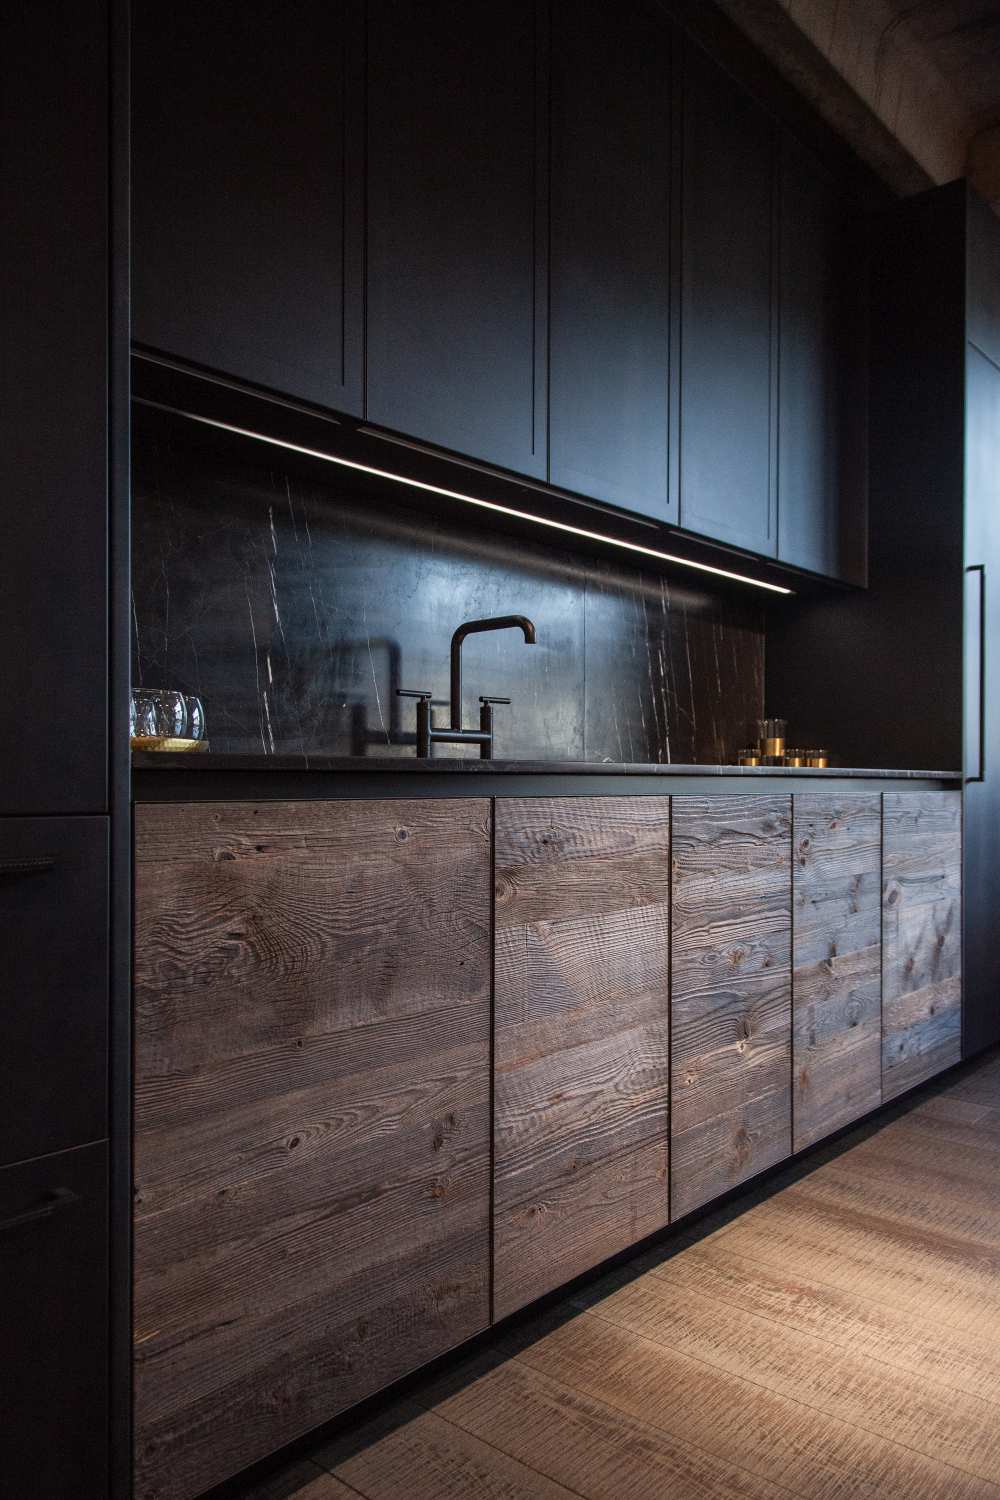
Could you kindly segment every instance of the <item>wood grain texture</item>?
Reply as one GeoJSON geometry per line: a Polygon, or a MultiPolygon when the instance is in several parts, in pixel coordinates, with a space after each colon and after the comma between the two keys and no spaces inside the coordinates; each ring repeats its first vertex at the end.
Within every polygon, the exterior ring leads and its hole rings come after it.
{"type": "Polygon", "coordinates": [[[497,801],[495,846],[494,1317],[500,1318],[660,1227],[668,1220],[669,932],[669,798],[506,799],[497,801]]]}
{"type": "Polygon", "coordinates": [[[464,800],[144,805],[136,813],[136,1011],[135,1278],[136,1494],[144,1500],[186,1500],[485,1326],[488,1320],[490,804],[464,800]]]}
{"type": "Polygon", "coordinates": [[[671,1212],[676,1219],[787,1156],[791,1149],[791,994],[791,799],[787,796],[673,797],[673,838],[671,1212]]]}
{"type": "Polygon", "coordinates": [[[883,796],[882,982],[883,986],[883,1097],[889,1100],[959,1060],[961,1052],[961,798],[956,794],[937,797],[923,793],[888,793],[883,796]]]}
{"type": "Polygon", "coordinates": [[[395,1402],[390,1409],[320,1448],[314,1457],[334,1475],[350,1485],[353,1493],[371,1497],[405,1495],[410,1500],[469,1500],[473,1497],[486,1497],[490,1500],[573,1500],[573,1492],[546,1478],[542,1472],[499,1450],[496,1445],[409,1400],[395,1402]]]}
{"type": "Polygon", "coordinates": [[[310,1455],[364,1500],[571,1494],[590,1500],[780,1500],[1000,1500],[1000,1319],[995,1143],[970,1141],[968,1129],[1000,1117],[1000,1054],[995,1053],[870,1123],[811,1153],[807,1175],[799,1162],[745,1194],[743,1213],[724,1205],[546,1309],[527,1317],[413,1385],[376,1418],[351,1427],[310,1455]]]}
{"type": "Polygon", "coordinates": [[[634,1414],[533,1367],[530,1347],[521,1357],[502,1359],[500,1350],[469,1357],[451,1374],[434,1380],[419,1390],[417,1398],[454,1424],[513,1455],[590,1500],[620,1500],[626,1495],[637,1500],[690,1500],[778,1500],[789,1492],[736,1462],[727,1462],[692,1442],[683,1431],[667,1429],[644,1411],[634,1414]]]}
{"type": "Polygon", "coordinates": [[[789,1326],[740,1298],[731,1278],[692,1256],[684,1256],[681,1262],[619,1289],[596,1306],[598,1315],[646,1339],[820,1411],[884,1441],[886,1436],[910,1449],[918,1449],[933,1429],[936,1457],[956,1469],[1000,1485],[1000,1407],[975,1395],[943,1388],[919,1374],[887,1366],[849,1346],[837,1345],[811,1331],[789,1326]]]}
{"type": "Polygon", "coordinates": [[[753,1378],[753,1346],[748,1346],[741,1374],[717,1357],[708,1362],[671,1343],[640,1334],[589,1310],[553,1328],[539,1316],[536,1341],[516,1354],[518,1361],[634,1419],[643,1420],[730,1465],[747,1469],[761,1482],[776,1483],[806,1500],[841,1500],[847,1496],[881,1500],[996,1500],[1000,1486],[959,1471],[933,1456],[909,1450],[887,1436],[876,1434],[753,1378]]]}
{"type": "Polygon", "coordinates": [[[356,1493],[310,1460],[293,1463],[276,1474],[246,1489],[241,1495],[240,1500],[352,1500],[356,1493]]]}
{"type": "Polygon", "coordinates": [[[794,796],[793,921],[793,1150],[801,1150],[878,1106],[881,1099],[881,808],[878,796],[835,796],[819,793],[794,796]]]}

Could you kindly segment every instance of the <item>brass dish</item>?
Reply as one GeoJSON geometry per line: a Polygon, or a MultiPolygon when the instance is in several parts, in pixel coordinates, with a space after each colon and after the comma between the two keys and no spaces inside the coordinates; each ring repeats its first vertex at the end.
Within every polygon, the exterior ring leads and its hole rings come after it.
{"type": "Polygon", "coordinates": [[[209,741],[204,739],[200,740],[167,736],[134,736],[129,740],[132,751],[181,752],[195,752],[208,751],[209,741]]]}

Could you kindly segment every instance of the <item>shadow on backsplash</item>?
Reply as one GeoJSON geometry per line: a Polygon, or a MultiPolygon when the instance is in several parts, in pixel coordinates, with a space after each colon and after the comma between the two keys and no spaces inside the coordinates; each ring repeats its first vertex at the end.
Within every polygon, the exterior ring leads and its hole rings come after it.
{"type": "Polygon", "coordinates": [[[438,721],[446,717],[449,640],[456,625],[468,618],[515,612],[533,618],[539,643],[529,651],[513,631],[473,636],[464,645],[464,723],[478,723],[478,694],[509,695],[512,705],[496,709],[496,758],[576,759],[679,763],[732,761],[763,706],[764,616],[759,604],[494,533],[477,518],[466,526],[419,511],[352,498],[348,487],[305,480],[253,460],[260,451],[248,447],[246,464],[143,429],[135,446],[133,673],[136,686],[178,688],[202,697],[213,750],[264,753],[307,751],[356,756],[414,755],[414,701],[396,698],[396,687],[432,690],[438,721]]]}

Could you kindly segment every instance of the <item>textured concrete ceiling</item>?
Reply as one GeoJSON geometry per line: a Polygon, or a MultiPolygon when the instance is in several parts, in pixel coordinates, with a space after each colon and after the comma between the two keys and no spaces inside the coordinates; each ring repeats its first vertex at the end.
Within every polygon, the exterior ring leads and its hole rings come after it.
{"type": "Polygon", "coordinates": [[[791,80],[891,186],[903,194],[965,174],[1000,212],[1000,4],[993,0],[718,0],[719,7],[759,45],[775,66],[791,80]]]}

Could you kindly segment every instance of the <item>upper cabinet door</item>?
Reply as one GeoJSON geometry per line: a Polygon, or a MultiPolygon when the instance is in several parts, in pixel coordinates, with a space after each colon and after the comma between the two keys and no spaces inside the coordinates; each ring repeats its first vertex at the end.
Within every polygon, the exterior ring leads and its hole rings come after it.
{"type": "Polygon", "coordinates": [[[552,36],[550,342],[550,478],[554,484],[667,521],[677,521],[677,500],[670,483],[669,400],[671,389],[670,267],[671,121],[670,34],[664,20],[641,4],[619,11],[596,0],[554,0],[552,36]]]}
{"type": "Polygon", "coordinates": [[[685,54],[683,117],[683,171],[680,522],[685,528],[771,557],[777,552],[774,465],[772,451],[772,240],[774,133],[769,118],[696,48],[689,45],[685,54]]]}
{"type": "Polygon", "coordinates": [[[545,477],[546,287],[544,256],[547,192],[544,145],[545,21],[541,3],[484,8],[449,0],[400,0],[371,7],[369,34],[369,136],[367,328],[367,418],[372,422],[531,476],[545,477]]]}
{"type": "MultiPolygon", "coordinates": [[[[0,227],[3,357],[0,361],[0,492],[3,498],[3,569],[0,590],[0,635],[4,643],[0,729],[0,814],[102,812],[107,806],[108,720],[108,473],[109,391],[108,12],[103,4],[54,5],[5,5],[0,33],[0,93],[4,118],[0,227]]],[[[9,977],[2,1010],[6,1013],[16,997],[9,977]]],[[[14,1104],[0,1091],[5,1111],[14,1104]]]]}
{"type": "Polygon", "coordinates": [[[778,555],[782,561],[829,576],[844,576],[845,572],[848,517],[842,510],[843,363],[840,344],[845,324],[841,315],[840,268],[844,239],[842,211],[835,183],[812,154],[786,134],[781,146],[779,302],[780,334],[778,430],[778,555]]]}
{"type": "Polygon", "coordinates": [[[133,7],[133,254],[134,337],[143,345],[322,406],[359,414],[361,401],[363,11],[353,0],[308,0],[290,10],[278,0],[215,0],[211,5],[192,0],[138,0],[133,7]]]}

